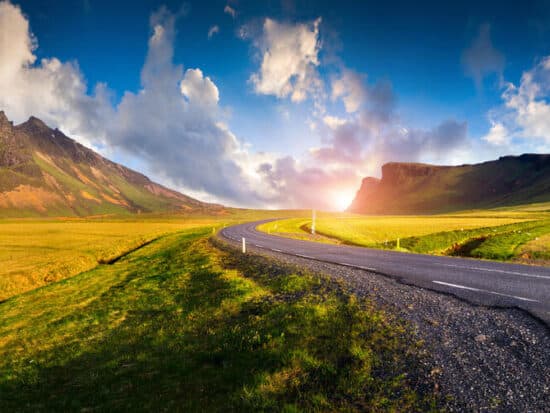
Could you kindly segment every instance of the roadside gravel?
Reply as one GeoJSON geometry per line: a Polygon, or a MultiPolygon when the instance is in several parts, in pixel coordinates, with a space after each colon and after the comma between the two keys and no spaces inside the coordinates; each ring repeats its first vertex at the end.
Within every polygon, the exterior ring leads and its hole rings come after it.
{"type": "MultiPolygon", "coordinates": [[[[449,295],[407,285],[388,277],[362,270],[302,258],[251,247],[250,252],[274,258],[284,264],[297,265],[342,281],[355,295],[371,299],[386,310],[409,322],[417,339],[425,342],[427,368],[436,384],[434,390],[440,394],[445,411],[456,412],[470,411],[479,412],[550,412],[550,330],[547,325],[521,310],[476,306],[449,295]]],[[[233,244],[224,238],[223,243],[233,244]]]]}

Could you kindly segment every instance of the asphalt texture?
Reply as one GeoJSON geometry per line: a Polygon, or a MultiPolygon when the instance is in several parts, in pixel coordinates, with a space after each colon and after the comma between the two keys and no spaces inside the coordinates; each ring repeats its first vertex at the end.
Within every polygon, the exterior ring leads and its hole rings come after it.
{"type": "Polygon", "coordinates": [[[550,267],[545,267],[505,263],[465,258],[436,256],[389,251],[350,246],[319,243],[292,239],[268,234],[257,230],[257,226],[269,220],[265,220],[226,227],[220,233],[222,237],[235,242],[242,242],[243,237],[248,247],[254,247],[313,260],[336,264],[397,278],[400,282],[454,295],[474,304],[496,307],[515,307],[525,310],[550,325],[550,267]]]}

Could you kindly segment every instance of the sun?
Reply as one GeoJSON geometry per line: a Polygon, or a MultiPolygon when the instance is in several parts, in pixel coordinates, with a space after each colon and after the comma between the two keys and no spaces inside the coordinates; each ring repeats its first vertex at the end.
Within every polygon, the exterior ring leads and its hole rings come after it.
{"type": "Polygon", "coordinates": [[[332,201],[332,205],[333,203],[335,209],[339,211],[345,211],[351,204],[355,196],[355,192],[350,190],[338,190],[333,192],[332,201]]]}

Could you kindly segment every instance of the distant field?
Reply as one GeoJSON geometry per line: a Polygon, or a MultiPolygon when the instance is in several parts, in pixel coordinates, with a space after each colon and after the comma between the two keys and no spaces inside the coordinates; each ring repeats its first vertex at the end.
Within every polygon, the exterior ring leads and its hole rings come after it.
{"type": "Polygon", "coordinates": [[[550,257],[550,243],[547,238],[550,233],[550,215],[547,204],[511,209],[505,209],[481,211],[472,211],[450,215],[418,216],[365,216],[346,214],[322,214],[316,221],[316,236],[310,235],[311,218],[297,218],[263,224],[258,229],[271,233],[295,238],[325,242],[331,242],[385,249],[399,249],[413,252],[452,255],[458,255],[482,258],[504,260],[516,259],[530,262],[537,260],[544,264],[550,257]]]}
{"type": "Polygon", "coordinates": [[[0,269],[0,301],[16,294],[65,278],[90,269],[103,262],[107,262],[164,234],[205,225],[212,222],[203,219],[167,222],[145,221],[118,221],[113,222],[103,221],[68,220],[60,221],[34,221],[0,222],[0,260],[3,264],[0,269]]]}
{"type": "Polygon", "coordinates": [[[79,219],[75,218],[38,220],[34,219],[14,219],[0,220],[0,263],[0,301],[22,292],[60,280],[94,268],[99,264],[108,262],[162,235],[198,227],[218,228],[228,224],[275,216],[286,217],[304,214],[298,211],[282,211],[228,210],[227,214],[218,216],[151,215],[134,216],[123,218],[109,218],[79,219]]]}
{"type": "Polygon", "coordinates": [[[0,305],[0,411],[363,411],[434,411],[434,396],[419,393],[416,372],[422,369],[419,358],[422,350],[404,325],[368,302],[353,297],[321,278],[303,271],[278,268],[268,261],[218,249],[207,242],[212,228],[203,222],[172,223],[66,224],[59,223],[12,229],[13,235],[36,233],[37,248],[46,252],[45,234],[52,234],[57,253],[72,254],[67,244],[94,257],[109,256],[118,249],[109,240],[128,248],[121,233],[130,232],[132,238],[153,237],[164,231],[175,231],[125,256],[112,265],[103,265],[75,276],[11,298],[0,305]]]}

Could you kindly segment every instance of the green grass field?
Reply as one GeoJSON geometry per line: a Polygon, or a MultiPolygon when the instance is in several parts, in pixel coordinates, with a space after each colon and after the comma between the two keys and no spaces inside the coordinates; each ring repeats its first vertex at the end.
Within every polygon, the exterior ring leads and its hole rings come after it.
{"type": "MultiPolygon", "coordinates": [[[[419,350],[404,325],[365,301],[358,300],[323,278],[298,270],[279,268],[269,261],[215,248],[207,239],[212,226],[190,222],[167,228],[156,223],[147,228],[152,237],[168,229],[169,233],[116,261],[8,299],[0,307],[0,411],[357,411],[428,411],[434,407],[434,397],[418,393],[414,377],[419,367],[419,350]]],[[[117,241],[128,223],[109,231],[94,223],[80,223],[96,234],[101,245],[107,245],[108,232],[117,241]]],[[[40,234],[66,223],[48,224],[40,234]]],[[[83,234],[79,250],[86,250],[83,234]]],[[[135,229],[130,237],[142,235],[135,229]]]]}
{"type": "Polygon", "coordinates": [[[384,249],[399,249],[405,251],[446,255],[456,255],[499,260],[519,260],[544,264],[550,259],[550,243],[547,238],[550,233],[550,206],[545,204],[517,208],[466,212],[450,215],[416,216],[366,216],[347,214],[320,214],[316,222],[316,236],[311,236],[311,217],[295,218],[259,225],[259,229],[269,233],[295,238],[323,242],[339,243],[384,249]]]}

